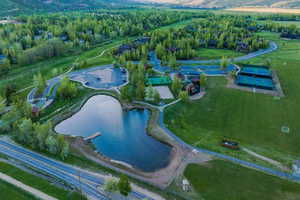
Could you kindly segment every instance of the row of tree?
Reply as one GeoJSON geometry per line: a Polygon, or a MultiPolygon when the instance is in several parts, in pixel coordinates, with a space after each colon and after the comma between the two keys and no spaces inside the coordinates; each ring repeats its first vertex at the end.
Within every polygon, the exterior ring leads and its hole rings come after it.
{"type": "Polygon", "coordinates": [[[131,62],[127,62],[125,65],[130,74],[129,79],[129,84],[121,89],[121,98],[130,102],[133,100],[144,100],[145,96],[145,82],[146,72],[145,65],[142,61],[139,65],[134,64],[131,62]]]}

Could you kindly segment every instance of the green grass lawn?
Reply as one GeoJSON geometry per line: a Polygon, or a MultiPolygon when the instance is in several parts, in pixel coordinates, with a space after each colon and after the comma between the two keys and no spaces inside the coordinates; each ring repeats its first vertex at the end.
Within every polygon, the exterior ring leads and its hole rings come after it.
{"type": "MultiPolygon", "coordinates": [[[[68,199],[81,200],[81,196],[78,192],[73,192],[65,190],[56,186],[52,184],[48,181],[42,178],[33,175],[19,169],[9,164],[2,162],[0,162],[0,171],[5,174],[14,178],[27,185],[37,189],[45,193],[58,199],[68,199]]],[[[0,197],[10,197],[7,199],[15,199],[14,196],[9,196],[5,195],[1,195],[1,188],[0,190],[0,197]]],[[[15,195],[12,191],[10,195],[15,195]]],[[[85,199],[84,196],[82,199],[85,199]]]]}
{"type": "Polygon", "coordinates": [[[215,160],[208,163],[200,165],[193,164],[188,166],[184,174],[187,179],[189,180],[193,187],[203,199],[210,200],[295,200],[300,199],[300,184],[291,182],[247,168],[225,161],[219,160],[215,160]]]}
{"type": "Polygon", "coordinates": [[[221,49],[220,49],[202,48],[197,51],[197,57],[201,58],[201,60],[216,59],[220,59],[224,56],[228,58],[236,57],[244,55],[243,53],[234,51],[233,50],[221,49]]]}
{"type": "Polygon", "coordinates": [[[198,146],[220,151],[219,141],[224,137],[239,141],[244,145],[258,152],[288,163],[300,156],[299,136],[300,128],[299,118],[300,108],[300,86],[299,82],[300,72],[300,42],[296,40],[291,40],[287,41],[279,39],[277,34],[263,33],[262,35],[279,43],[279,50],[275,52],[250,60],[249,63],[259,64],[263,64],[266,59],[270,59],[273,69],[277,71],[286,97],[280,100],[276,100],[271,96],[261,94],[257,94],[226,88],[226,79],[222,77],[209,77],[207,94],[203,99],[186,104],[180,103],[170,107],[166,110],[165,117],[165,122],[171,130],[185,141],[191,144],[197,143],[198,146]],[[287,126],[291,129],[289,134],[281,133],[281,126],[287,126]]]}
{"type": "Polygon", "coordinates": [[[37,198],[15,186],[1,180],[0,181],[0,197],[4,199],[22,200],[37,200],[37,198]]]}

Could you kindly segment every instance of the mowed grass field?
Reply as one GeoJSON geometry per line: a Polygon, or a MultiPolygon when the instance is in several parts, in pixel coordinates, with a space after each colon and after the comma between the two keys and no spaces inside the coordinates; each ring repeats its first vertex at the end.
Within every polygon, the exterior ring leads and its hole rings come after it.
{"type": "Polygon", "coordinates": [[[37,198],[36,198],[25,191],[22,190],[15,186],[1,180],[0,181],[0,195],[1,199],[5,199],[22,200],[37,200],[37,198]]]}
{"type": "Polygon", "coordinates": [[[220,141],[224,138],[229,138],[237,141],[255,151],[290,164],[292,160],[300,157],[300,125],[299,121],[300,105],[300,84],[299,80],[300,74],[300,40],[283,40],[279,38],[278,34],[268,33],[261,33],[264,37],[272,40],[278,43],[280,49],[274,52],[245,62],[255,64],[264,64],[267,59],[271,61],[273,69],[277,72],[284,92],[286,97],[279,100],[272,97],[272,96],[225,88],[227,82],[224,77],[210,77],[208,80],[208,88],[207,95],[202,99],[188,103],[180,103],[168,108],[165,113],[165,122],[172,131],[186,142],[198,146],[218,151],[222,151],[225,148],[220,147],[220,141]],[[288,126],[291,132],[287,134],[281,132],[281,126],[288,126]]]}
{"type": "Polygon", "coordinates": [[[197,56],[202,59],[200,60],[209,59],[220,59],[224,56],[228,58],[241,56],[245,54],[238,52],[230,50],[224,49],[214,49],[206,48],[202,48],[197,51],[197,56]]]}
{"type": "MultiPolygon", "coordinates": [[[[41,191],[49,195],[58,199],[67,199],[82,200],[86,199],[85,197],[81,197],[81,195],[77,192],[68,191],[64,189],[54,185],[45,179],[41,178],[42,177],[35,176],[27,172],[21,170],[9,164],[2,162],[0,162],[0,171],[13,178],[25,184],[41,191]]],[[[0,184],[0,197],[6,197],[5,199],[9,200],[10,199],[18,199],[18,197],[14,192],[10,192],[2,195],[1,186],[1,181],[0,184]]],[[[21,192],[19,200],[20,199],[26,199],[25,197],[30,195],[22,194],[21,192]],[[24,196],[24,198],[20,197],[24,196]]],[[[30,199],[34,199],[32,198],[27,198],[30,199]]]]}
{"type": "MultiPolygon", "coordinates": [[[[300,185],[296,183],[291,182],[269,175],[265,174],[228,162],[220,160],[215,160],[201,165],[192,164],[187,167],[184,174],[191,184],[193,188],[203,199],[212,200],[296,200],[300,199],[300,185]]],[[[200,198],[194,198],[199,200],[200,198]]]]}

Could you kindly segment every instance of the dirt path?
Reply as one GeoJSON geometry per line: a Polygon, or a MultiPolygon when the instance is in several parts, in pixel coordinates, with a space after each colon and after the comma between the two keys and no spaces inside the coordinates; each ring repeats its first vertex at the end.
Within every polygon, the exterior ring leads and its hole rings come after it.
{"type": "Polygon", "coordinates": [[[40,199],[49,200],[59,200],[42,192],[36,189],[26,185],[15,179],[0,172],[0,179],[1,179],[21,189],[30,193],[36,197],[40,199]]]}
{"type": "Polygon", "coordinates": [[[251,150],[246,148],[242,148],[242,150],[251,155],[255,157],[265,161],[283,170],[290,170],[285,166],[283,165],[279,162],[272,159],[256,153],[252,151],[251,150]]]}

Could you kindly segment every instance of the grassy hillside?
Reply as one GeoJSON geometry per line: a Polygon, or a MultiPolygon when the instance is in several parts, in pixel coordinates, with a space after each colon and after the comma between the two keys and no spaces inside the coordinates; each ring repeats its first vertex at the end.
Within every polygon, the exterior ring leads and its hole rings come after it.
{"type": "Polygon", "coordinates": [[[257,0],[253,1],[245,0],[137,0],[135,1],[146,2],[162,3],[171,4],[175,4],[184,6],[201,7],[213,8],[216,7],[221,8],[248,6],[261,6],[272,7],[291,8],[300,7],[300,2],[297,0],[257,0]]]}
{"type": "Polygon", "coordinates": [[[31,13],[39,11],[53,11],[70,10],[87,9],[117,7],[119,7],[124,5],[124,1],[118,0],[1,0],[0,3],[0,16],[12,15],[26,13],[31,13]]]}

